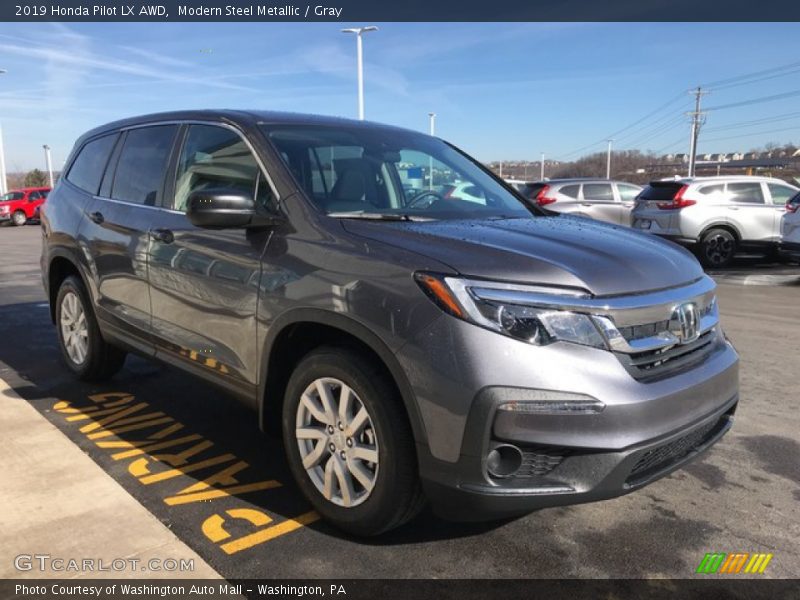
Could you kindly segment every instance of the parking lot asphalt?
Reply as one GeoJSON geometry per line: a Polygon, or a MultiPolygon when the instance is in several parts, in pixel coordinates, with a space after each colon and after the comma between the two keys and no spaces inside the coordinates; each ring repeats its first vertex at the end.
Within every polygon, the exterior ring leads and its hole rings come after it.
{"type": "MultiPolygon", "coordinates": [[[[538,577],[692,577],[706,552],[766,552],[775,554],[763,577],[800,577],[800,523],[796,512],[800,497],[800,412],[795,364],[800,333],[799,286],[747,285],[720,276],[719,296],[724,327],[741,354],[741,402],[732,431],[700,460],[633,494],[600,503],[542,510],[518,519],[497,523],[465,524],[446,522],[426,511],[412,523],[379,538],[365,541],[349,538],[320,522],[291,482],[280,443],[258,431],[255,416],[218,391],[174,369],[129,356],[125,369],[107,384],[77,383],[62,364],[39,275],[40,230],[36,225],[0,230],[0,377],[83,452],[81,459],[93,462],[225,578],[274,577],[423,577],[538,577]]],[[[0,541],[0,561],[19,548],[19,540],[0,541]]],[[[761,273],[765,266],[738,265],[736,269],[761,273]]],[[[0,488],[16,485],[5,473],[0,473],[0,488]]],[[[91,504],[94,491],[87,481],[84,498],[91,504]]],[[[67,472],[75,467],[73,456],[61,466],[67,472]]]]}

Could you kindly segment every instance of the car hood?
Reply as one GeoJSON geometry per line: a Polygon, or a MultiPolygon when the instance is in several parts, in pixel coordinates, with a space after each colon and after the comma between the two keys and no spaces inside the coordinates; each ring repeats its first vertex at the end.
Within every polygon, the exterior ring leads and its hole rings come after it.
{"type": "Polygon", "coordinates": [[[637,293],[678,286],[697,279],[704,274],[697,260],[685,249],[651,235],[578,217],[549,216],[531,218],[413,222],[342,221],[344,228],[353,234],[418,253],[445,264],[465,276],[513,282],[582,288],[597,296],[637,293]]]}

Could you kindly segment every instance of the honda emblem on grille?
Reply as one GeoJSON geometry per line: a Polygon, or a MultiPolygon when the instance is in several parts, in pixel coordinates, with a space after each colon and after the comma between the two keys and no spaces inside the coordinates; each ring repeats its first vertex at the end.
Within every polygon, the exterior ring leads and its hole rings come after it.
{"type": "Polygon", "coordinates": [[[699,320],[698,309],[696,304],[692,302],[688,302],[678,305],[673,312],[671,322],[671,327],[672,333],[676,335],[682,344],[685,344],[696,340],[699,336],[698,324],[699,320]]]}

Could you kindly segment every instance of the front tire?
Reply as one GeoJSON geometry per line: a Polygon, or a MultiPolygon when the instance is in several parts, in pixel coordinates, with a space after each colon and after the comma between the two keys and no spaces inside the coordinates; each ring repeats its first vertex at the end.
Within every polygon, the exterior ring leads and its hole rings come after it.
{"type": "Polygon", "coordinates": [[[16,226],[24,226],[27,222],[27,217],[23,210],[16,210],[12,215],[12,223],[16,226]]]}
{"type": "Polygon", "coordinates": [[[399,526],[414,517],[424,504],[419,482],[412,431],[397,391],[384,373],[369,357],[347,348],[327,346],[316,349],[299,362],[289,380],[284,399],[282,420],[284,443],[290,469],[301,490],[317,511],[333,525],[349,533],[362,536],[373,536],[399,526]]]}
{"type": "Polygon", "coordinates": [[[123,367],[126,354],[121,350],[105,342],[101,334],[86,290],[82,281],[77,276],[69,276],[61,283],[56,300],[55,312],[59,343],[64,360],[69,368],[82,380],[91,381],[101,381],[109,378],[123,367]]]}
{"type": "Polygon", "coordinates": [[[714,228],[705,233],[701,241],[699,254],[700,261],[705,267],[714,268],[722,268],[730,265],[735,255],[737,248],[737,242],[736,238],[729,230],[720,228],[714,228]]]}

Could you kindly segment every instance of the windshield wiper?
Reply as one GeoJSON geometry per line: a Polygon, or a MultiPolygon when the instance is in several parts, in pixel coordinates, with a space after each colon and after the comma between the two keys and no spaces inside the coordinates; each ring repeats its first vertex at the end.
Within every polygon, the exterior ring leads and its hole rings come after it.
{"type": "Polygon", "coordinates": [[[358,211],[341,211],[327,213],[327,216],[334,218],[347,219],[384,220],[382,221],[430,221],[434,219],[427,217],[417,216],[401,213],[389,213],[358,211]]]}

